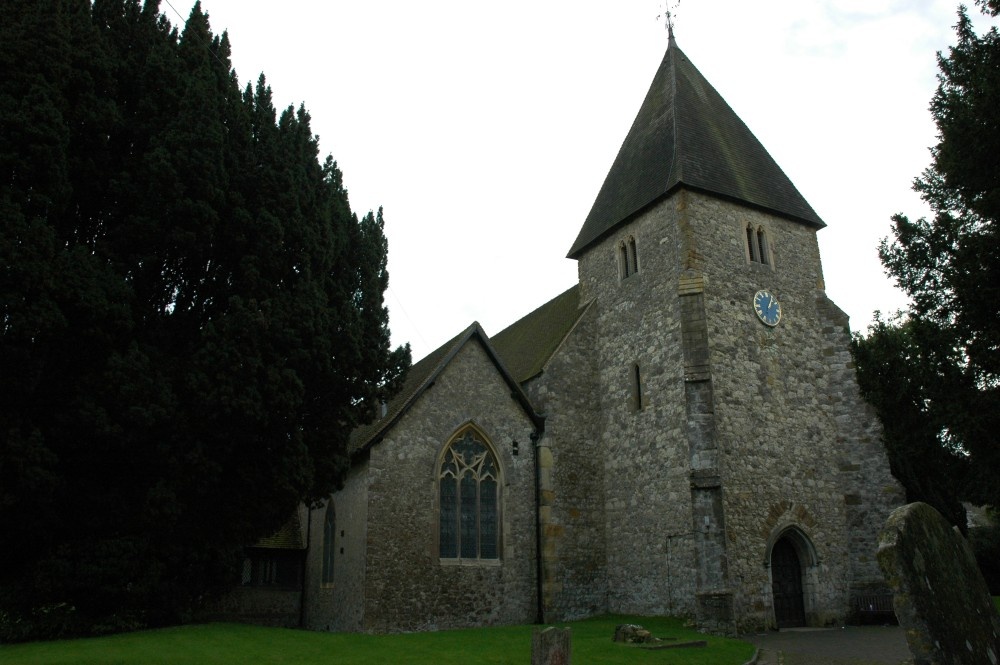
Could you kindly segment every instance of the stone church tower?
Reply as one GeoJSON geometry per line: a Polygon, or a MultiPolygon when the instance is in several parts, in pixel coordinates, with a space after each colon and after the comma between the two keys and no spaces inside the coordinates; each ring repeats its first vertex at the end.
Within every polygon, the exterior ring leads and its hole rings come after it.
{"type": "Polygon", "coordinates": [[[543,594],[548,611],[559,618],[603,609],[595,588],[606,592],[605,608],[611,612],[691,614],[707,629],[730,631],[778,625],[824,625],[845,620],[853,596],[882,586],[874,557],[877,529],[903,494],[888,470],[876,420],[859,395],[848,349],[847,316],[826,297],[816,233],[825,225],[745,125],[680,50],[672,38],[642,106],[569,254],[579,265],[578,301],[585,309],[567,346],[574,349],[565,380],[548,372],[525,384],[537,408],[548,417],[544,442],[552,454],[550,510],[544,513],[543,594]]]}
{"type": "MultiPolygon", "coordinates": [[[[850,356],[847,316],[826,297],[817,238],[823,222],[739,118],[670,38],[663,61],[569,255],[578,262],[579,283],[492,337],[476,323],[412,366],[401,393],[352,438],[352,467],[344,486],[321,509],[300,510],[298,537],[281,540],[302,555],[303,572],[268,579],[304,580],[302,587],[246,589],[259,618],[322,630],[396,631],[565,620],[605,613],[688,615],[709,631],[734,633],[779,626],[834,625],[849,619],[860,598],[885,590],[875,557],[877,530],[903,495],[888,467],[875,417],[860,397],[850,356]]],[[[260,544],[250,563],[267,572],[296,559],[286,551],[279,557],[260,544]]]]}

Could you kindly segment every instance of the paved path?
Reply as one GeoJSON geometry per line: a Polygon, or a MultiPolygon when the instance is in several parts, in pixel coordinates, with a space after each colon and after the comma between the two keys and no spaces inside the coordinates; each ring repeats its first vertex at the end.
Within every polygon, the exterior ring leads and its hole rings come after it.
{"type": "Polygon", "coordinates": [[[903,631],[899,626],[890,627],[874,626],[861,627],[850,626],[842,628],[822,629],[791,629],[768,633],[742,636],[744,640],[751,642],[760,648],[758,665],[898,665],[912,662],[903,631]]]}

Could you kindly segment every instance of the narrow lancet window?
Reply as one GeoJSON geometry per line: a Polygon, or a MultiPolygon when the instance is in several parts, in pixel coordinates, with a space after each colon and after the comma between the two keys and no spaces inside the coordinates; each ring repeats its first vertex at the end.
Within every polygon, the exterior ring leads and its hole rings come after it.
{"type": "Polygon", "coordinates": [[[767,265],[768,263],[768,250],[766,236],[763,227],[758,227],[756,236],[759,260],[760,263],[767,265]]]}
{"type": "Polygon", "coordinates": [[[325,514],[323,537],[322,572],[321,583],[325,586],[333,585],[334,579],[334,555],[336,522],[334,505],[332,502],[328,504],[325,514]]]}
{"type": "Polygon", "coordinates": [[[641,371],[639,365],[637,364],[633,366],[632,376],[633,390],[633,408],[637,411],[642,409],[642,402],[643,398],[642,391],[642,386],[641,371]]]}

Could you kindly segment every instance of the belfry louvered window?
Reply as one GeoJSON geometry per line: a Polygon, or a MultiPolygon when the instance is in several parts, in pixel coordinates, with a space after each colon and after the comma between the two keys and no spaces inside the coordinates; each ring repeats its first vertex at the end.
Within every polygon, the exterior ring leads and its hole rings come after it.
{"type": "Polygon", "coordinates": [[[770,252],[768,243],[767,234],[762,226],[754,228],[750,223],[745,227],[747,250],[749,261],[766,265],[770,263],[769,256],[770,252]]]}
{"type": "Polygon", "coordinates": [[[619,263],[619,270],[620,278],[624,279],[639,272],[639,268],[636,239],[630,236],[627,240],[620,242],[618,247],[619,263]]]}
{"type": "Polygon", "coordinates": [[[499,477],[497,460],[488,447],[470,428],[448,446],[444,454],[439,471],[439,554],[442,559],[483,560],[499,559],[499,477]]]}

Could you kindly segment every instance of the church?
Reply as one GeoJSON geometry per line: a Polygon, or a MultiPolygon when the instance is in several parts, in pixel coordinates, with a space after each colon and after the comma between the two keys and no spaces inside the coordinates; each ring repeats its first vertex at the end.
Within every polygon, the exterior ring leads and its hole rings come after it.
{"type": "Polygon", "coordinates": [[[320,508],[302,509],[286,530],[248,550],[243,604],[309,629],[384,632],[570,620],[605,613],[691,616],[703,630],[730,634],[777,627],[838,625],[852,618],[860,600],[886,590],[875,557],[878,530],[904,493],[889,471],[878,422],[859,394],[849,349],[848,317],[826,296],[816,232],[826,226],[742,121],[683,53],[671,34],[664,58],[568,256],[578,262],[578,283],[492,337],[476,322],[413,366],[401,393],[352,437],[352,468],[344,486],[320,508]]]}

